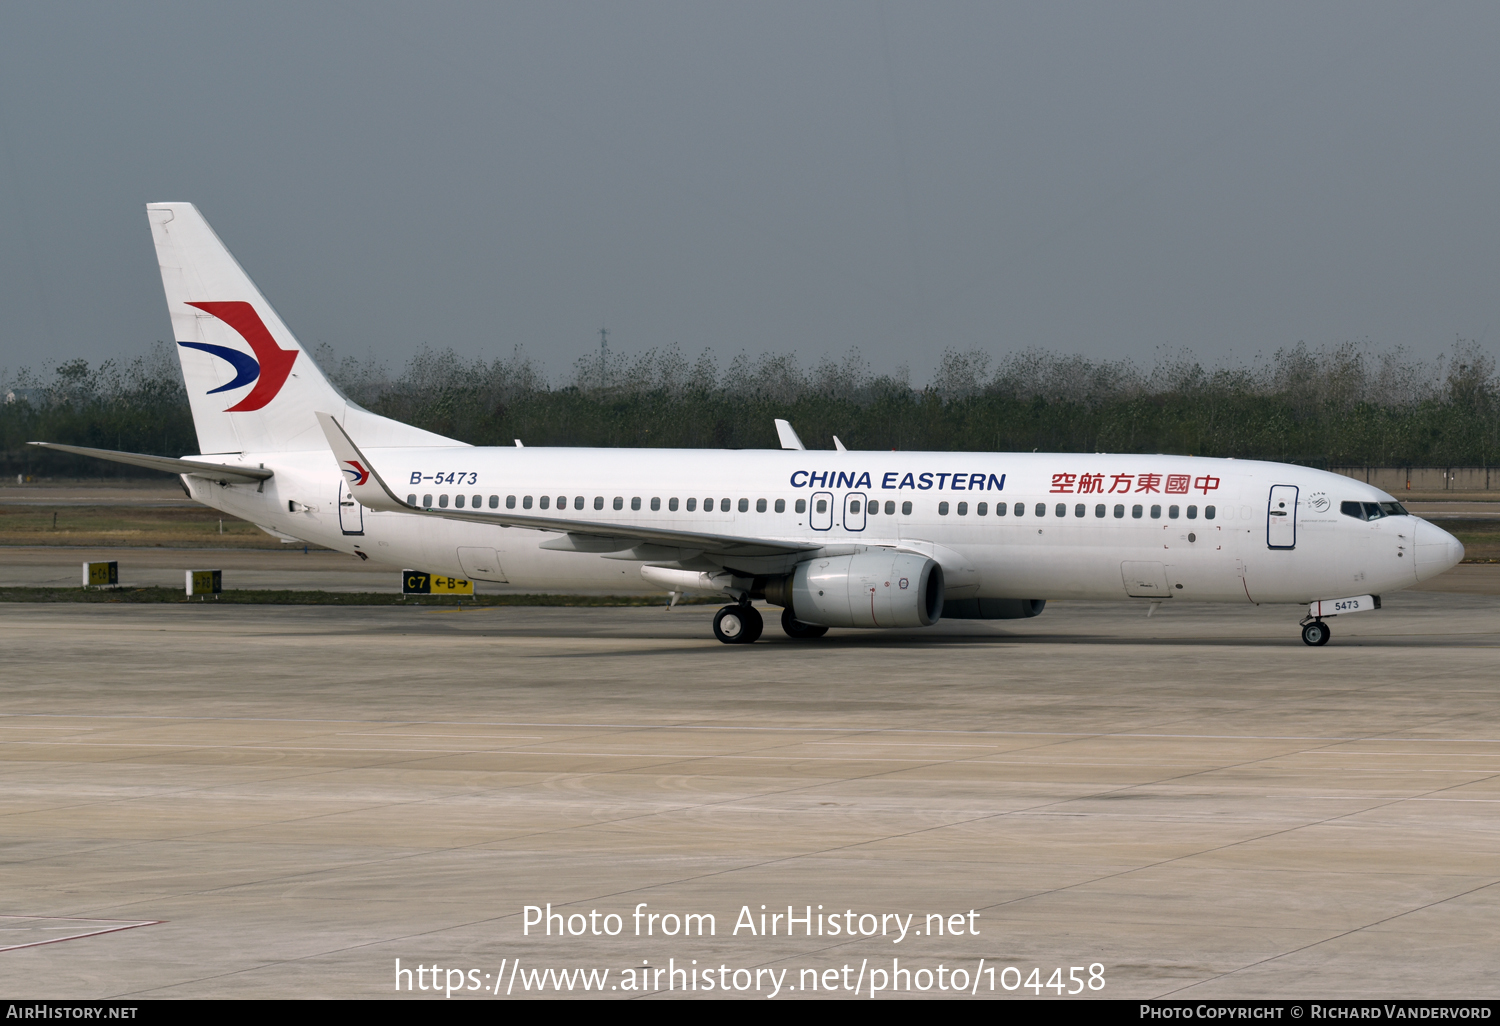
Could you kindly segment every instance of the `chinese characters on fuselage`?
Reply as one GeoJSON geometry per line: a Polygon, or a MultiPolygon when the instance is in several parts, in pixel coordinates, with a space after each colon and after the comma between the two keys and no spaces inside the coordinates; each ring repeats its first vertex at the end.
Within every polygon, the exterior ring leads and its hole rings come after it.
{"type": "Polygon", "coordinates": [[[1141,493],[1186,494],[1195,491],[1206,494],[1219,488],[1220,478],[1210,475],[1203,475],[1144,473],[1135,474],[1119,473],[1110,474],[1096,473],[1054,473],[1050,493],[1082,494],[1141,493]]]}

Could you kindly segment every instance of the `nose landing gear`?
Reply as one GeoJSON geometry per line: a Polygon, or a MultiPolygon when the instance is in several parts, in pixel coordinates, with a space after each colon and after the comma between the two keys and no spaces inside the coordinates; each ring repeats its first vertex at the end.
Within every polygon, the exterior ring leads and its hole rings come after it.
{"type": "Polygon", "coordinates": [[[1303,623],[1301,630],[1302,641],[1309,646],[1320,647],[1326,644],[1332,635],[1328,625],[1323,620],[1312,620],[1303,623]]]}
{"type": "Polygon", "coordinates": [[[716,638],[726,644],[749,644],[754,642],[762,635],[764,624],[761,615],[755,608],[747,603],[743,605],[732,605],[721,608],[714,617],[713,628],[716,638]]]}

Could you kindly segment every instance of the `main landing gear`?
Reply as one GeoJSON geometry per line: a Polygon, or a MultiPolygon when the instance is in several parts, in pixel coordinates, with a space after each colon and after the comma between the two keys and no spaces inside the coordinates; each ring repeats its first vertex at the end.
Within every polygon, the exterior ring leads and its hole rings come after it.
{"type": "Polygon", "coordinates": [[[714,635],[724,644],[749,644],[755,642],[761,636],[764,626],[763,620],[759,612],[748,603],[722,607],[716,614],[713,623],[714,635]]]}
{"type": "Polygon", "coordinates": [[[827,633],[829,627],[805,623],[794,618],[790,609],[783,609],[781,616],[781,625],[784,632],[790,637],[796,639],[811,639],[820,637],[827,633]]]}
{"type": "Polygon", "coordinates": [[[1328,624],[1321,620],[1312,620],[1303,623],[1301,629],[1302,640],[1309,646],[1320,647],[1326,644],[1332,635],[1328,624]]]}

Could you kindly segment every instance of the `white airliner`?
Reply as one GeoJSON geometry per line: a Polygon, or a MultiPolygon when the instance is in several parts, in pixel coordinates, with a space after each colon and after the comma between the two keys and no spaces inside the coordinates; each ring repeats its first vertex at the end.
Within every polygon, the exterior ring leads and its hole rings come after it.
{"type": "Polygon", "coordinates": [[[1277,463],[1155,455],[806,451],[789,424],[778,420],[781,451],[475,447],[364,411],[330,383],[191,203],[157,203],[147,210],[202,455],[177,459],[56,445],[58,449],[176,473],[192,498],[278,535],[405,568],[527,588],[723,595],[712,629],[723,643],[753,643],[764,625],[754,598],[782,608],[781,626],[792,638],[813,638],[838,628],[921,627],[949,619],[1006,619],[1036,616],[1048,599],[1121,599],[1149,604],[1194,602],[1306,604],[1301,637],[1310,646],[1328,642],[1330,616],[1379,609],[1381,595],[1430,579],[1460,562],[1461,543],[1376,488],[1332,473],[1277,463]]]}

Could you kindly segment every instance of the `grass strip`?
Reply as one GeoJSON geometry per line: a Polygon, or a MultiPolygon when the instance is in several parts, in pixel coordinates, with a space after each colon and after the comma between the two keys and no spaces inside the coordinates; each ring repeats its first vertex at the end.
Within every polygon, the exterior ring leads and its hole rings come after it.
{"type": "MultiPolygon", "coordinates": [[[[225,590],[217,596],[186,596],[181,588],[156,587],[138,588],[0,587],[0,601],[35,603],[61,602],[104,603],[253,604],[367,606],[453,606],[648,607],[665,605],[665,597],[650,596],[519,594],[462,596],[404,596],[392,593],[315,591],[311,590],[225,590]]],[[[727,598],[684,598],[678,605],[723,604],[727,598]]]]}

